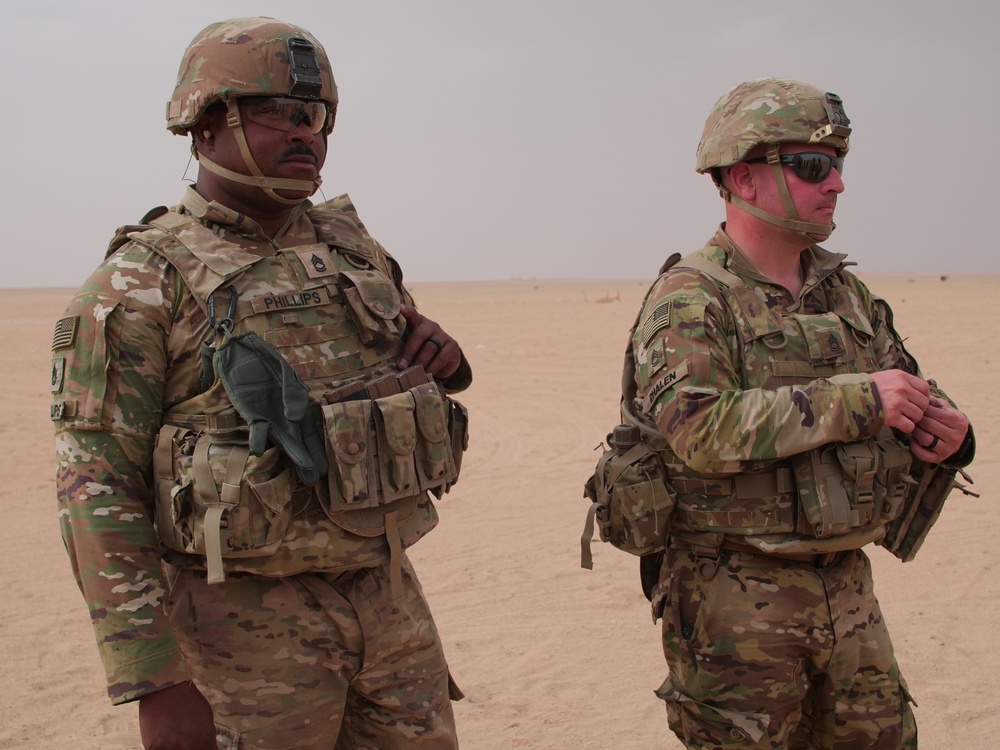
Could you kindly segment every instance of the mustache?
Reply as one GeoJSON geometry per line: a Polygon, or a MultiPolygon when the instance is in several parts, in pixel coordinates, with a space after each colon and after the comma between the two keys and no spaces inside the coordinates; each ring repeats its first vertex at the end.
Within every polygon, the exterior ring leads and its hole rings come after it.
{"type": "Polygon", "coordinates": [[[304,155],[312,157],[314,160],[318,161],[318,157],[315,152],[306,146],[302,145],[293,145],[283,152],[282,158],[287,158],[294,155],[304,155]]]}

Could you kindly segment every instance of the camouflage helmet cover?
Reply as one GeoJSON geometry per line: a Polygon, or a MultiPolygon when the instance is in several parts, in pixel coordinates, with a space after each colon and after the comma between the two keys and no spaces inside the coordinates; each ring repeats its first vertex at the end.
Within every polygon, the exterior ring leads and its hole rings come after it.
{"type": "Polygon", "coordinates": [[[696,153],[698,173],[704,173],[718,167],[730,166],[744,159],[753,148],[760,144],[778,144],[784,142],[809,143],[826,143],[836,148],[841,157],[849,150],[850,121],[845,114],[841,98],[807,83],[790,79],[768,78],[748,81],[739,85],[720,98],[709,115],[696,153]]]}
{"type": "Polygon", "coordinates": [[[328,132],[332,127],[338,96],[330,62],[322,45],[305,29],[270,18],[233,18],[211,24],[201,31],[187,48],[181,63],[172,97],[167,106],[167,128],[175,134],[186,134],[208,107],[216,102],[251,96],[291,96],[325,101],[329,107],[328,132]]]}

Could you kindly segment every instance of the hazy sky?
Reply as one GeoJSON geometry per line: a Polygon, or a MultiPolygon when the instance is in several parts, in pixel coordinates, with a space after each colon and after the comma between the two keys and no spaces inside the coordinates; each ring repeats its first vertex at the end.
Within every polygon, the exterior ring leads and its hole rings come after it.
{"type": "Polygon", "coordinates": [[[137,221],[151,207],[178,201],[188,160],[188,141],[165,131],[164,113],[183,50],[199,30],[212,21],[235,16],[269,15],[307,27],[325,44],[342,98],[323,176],[326,197],[349,191],[369,229],[400,261],[409,281],[571,277],[648,278],[669,253],[701,248],[722,217],[722,204],[708,178],[694,173],[694,153],[706,115],[720,94],[749,77],[782,76],[804,79],[841,95],[854,130],[835,233],[825,247],[850,254],[862,272],[1000,272],[997,252],[983,246],[984,219],[998,211],[1000,6],[995,0],[871,0],[824,3],[723,0],[503,0],[236,1],[37,0],[4,4],[5,39],[0,56],[9,86],[0,123],[4,152],[2,216],[7,245],[0,287],[78,286],[101,259],[115,227],[137,221]]]}

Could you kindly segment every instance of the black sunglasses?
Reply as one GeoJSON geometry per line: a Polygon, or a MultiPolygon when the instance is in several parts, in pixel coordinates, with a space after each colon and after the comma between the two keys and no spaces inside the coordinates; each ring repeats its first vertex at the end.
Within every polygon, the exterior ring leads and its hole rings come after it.
{"type": "MultiPolygon", "coordinates": [[[[843,176],[844,166],[844,158],[831,156],[825,153],[815,152],[802,152],[779,156],[779,163],[790,168],[799,178],[811,182],[822,182],[828,177],[832,167],[836,168],[839,174],[843,176]]],[[[746,160],[746,163],[767,163],[766,156],[746,160]]]]}

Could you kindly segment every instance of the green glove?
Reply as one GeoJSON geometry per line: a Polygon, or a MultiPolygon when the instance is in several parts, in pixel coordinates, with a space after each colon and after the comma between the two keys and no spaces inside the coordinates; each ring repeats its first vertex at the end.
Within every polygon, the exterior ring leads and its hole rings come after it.
{"type": "Polygon", "coordinates": [[[235,408],[250,427],[249,448],[252,454],[258,456],[264,452],[269,437],[278,445],[297,467],[299,476],[305,484],[313,484],[329,470],[323,440],[312,418],[307,418],[308,388],[280,353],[253,332],[249,331],[234,337],[229,335],[212,358],[214,368],[235,408]]]}

